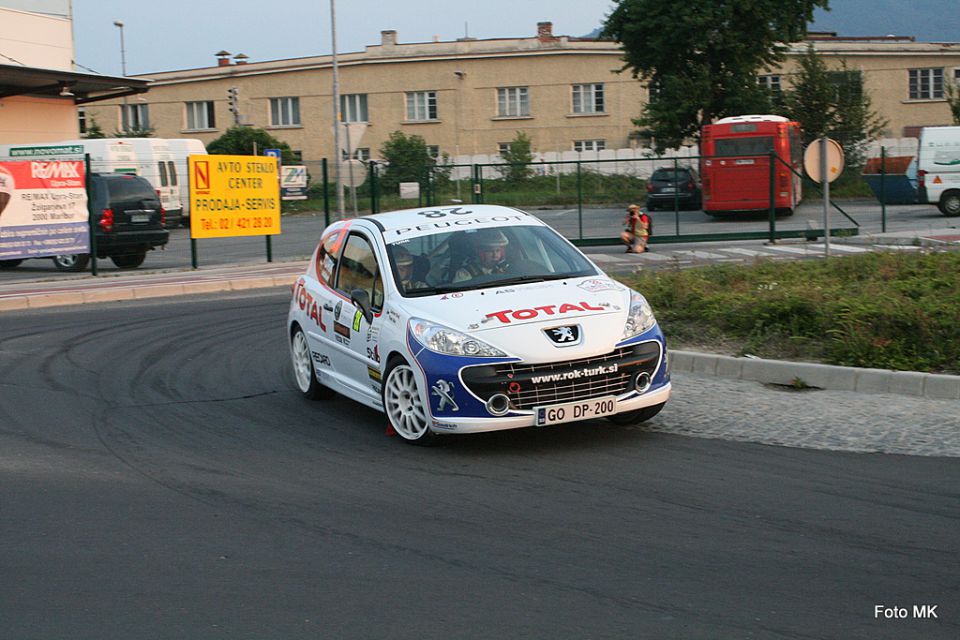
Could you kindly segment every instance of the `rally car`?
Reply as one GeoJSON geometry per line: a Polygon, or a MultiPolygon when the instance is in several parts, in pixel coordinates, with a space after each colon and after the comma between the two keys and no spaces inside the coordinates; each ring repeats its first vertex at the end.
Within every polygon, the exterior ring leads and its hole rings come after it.
{"type": "Polygon", "coordinates": [[[571,243],[533,216],[516,209],[485,204],[404,210],[336,222],[326,228],[304,274],[295,281],[287,324],[295,381],[301,393],[312,400],[338,392],[386,414],[391,428],[407,442],[425,445],[443,434],[467,433],[547,425],[605,417],[619,424],[648,421],[661,410],[671,394],[665,339],[644,296],[609,278],[571,243]]]}

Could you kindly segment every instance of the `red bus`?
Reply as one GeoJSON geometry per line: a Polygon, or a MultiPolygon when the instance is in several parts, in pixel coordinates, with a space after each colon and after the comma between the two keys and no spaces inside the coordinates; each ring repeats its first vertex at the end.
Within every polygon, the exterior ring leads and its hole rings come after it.
{"type": "Polygon", "coordinates": [[[801,199],[802,146],[799,123],[775,115],[746,115],[720,119],[716,123],[703,126],[700,146],[703,210],[712,216],[721,212],[770,210],[770,154],[772,150],[780,160],[774,160],[775,184],[775,208],[780,213],[791,214],[801,199]]]}

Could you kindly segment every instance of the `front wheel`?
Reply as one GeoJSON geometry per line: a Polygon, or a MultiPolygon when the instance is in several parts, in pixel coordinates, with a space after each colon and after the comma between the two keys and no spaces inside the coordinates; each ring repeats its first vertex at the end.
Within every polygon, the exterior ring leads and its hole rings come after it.
{"type": "Polygon", "coordinates": [[[317,379],[312,359],[312,354],[305,335],[301,328],[297,326],[294,331],[291,340],[291,359],[295,380],[298,388],[302,395],[308,399],[315,400],[327,398],[333,395],[332,391],[320,383],[317,379]]]}
{"type": "Polygon", "coordinates": [[[394,359],[388,364],[383,387],[383,406],[389,422],[394,431],[410,444],[427,445],[435,443],[438,437],[430,428],[426,410],[422,403],[414,371],[403,359],[398,357],[394,359]]]}
{"type": "Polygon", "coordinates": [[[665,403],[659,404],[637,410],[616,414],[611,416],[607,416],[607,419],[615,424],[622,425],[631,425],[643,423],[657,415],[664,407],[665,403]]]}
{"type": "Polygon", "coordinates": [[[956,216],[960,215],[960,192],[953,191],[943,195],[938,206],[942,214],[946,216],[956,216]]]}
{"type": "Polygon", "coordinates": [[[89,262],[90,254],[73,254],[71,255],[57,255],[52,258],[54,264],[57,270],[68,272],[77,272],[83,270],[89,262]]]}

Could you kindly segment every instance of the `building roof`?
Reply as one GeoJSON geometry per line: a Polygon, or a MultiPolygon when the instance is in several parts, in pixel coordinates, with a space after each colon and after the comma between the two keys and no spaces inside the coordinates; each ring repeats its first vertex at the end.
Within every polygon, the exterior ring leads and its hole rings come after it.
{"type": "Polygon", "coordinates": [[[74,72],[70,71],[0,64],[0,99],[13,96],[24,95],[47,97],[73,97],[74,103],[78,105],[146,92],[148,84],[146,80],[74,72]]]}

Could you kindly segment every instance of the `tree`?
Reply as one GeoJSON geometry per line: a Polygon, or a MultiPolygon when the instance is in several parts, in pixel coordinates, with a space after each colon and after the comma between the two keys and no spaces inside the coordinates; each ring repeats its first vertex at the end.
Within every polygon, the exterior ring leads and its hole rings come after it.
{"type": "Polygon", "coordinates": [[[86,132],[82,137],[86,139],[101,139],[107,136],[95,118],[91,117],[89,125],[86,128],[86,132]]]}
{"type": "Polygon", "coordinates": [[[656,139],[659,147],[676,148],[687,138],[698,139],[701,127],[719,117],[769,111],[769,94],[755,82],[758,72],[784,60],[788,44],[803,39],[815,8],[829,9],[827,0],[703,0],[685,9],[657,0],[617,0],[617,5],[604,23],[603,34],[621,43],[624,51],[624,70],[629,70],[634,77],[647,82],[652,96],[634,123],[656,139]]]}
{"type": "Polygon", "coordinates": [[[423,182],[429,175],[436,165],[436,161],[430,154],[425,139],[417,135],[407,136],[399,131],[393,131],[380,150],[380,155],[387,164],[381,179],[382,186],[386,189],[396,189],[400,182],[423,182]]]}
{"type": "Polygon", "coordinates": [[[156,130],[152,127],[144,127],[139,126],[135,127],[128,127],[122,130],[115,130],[112,137],[119,138],[151,138],[156,130]]]}
{"type": "Polygon", "coordinates": [[[828,136],[836,140],[844,147],[847,165],[860,167],[864,158],[864,149],[867,142],[882,135],[889,123],[872,110],[869,94],[864,90],[863,79],[859,71],[851,71],[843,61],[839,70],[829,70],[821,57],[810,45],[800,60],[800,68],[793,82],[793,88],[784,94],[785,114],[800,122],[804,135],[804,143],[809,143],[822,136],[828,136]]]}
{"type": "Polygon", "coordinates": [[[945,98],[950,109],[954,125],[960,125],[960,83],[946,80],[944,84],[945,98]]]}
{"type": "Polygon", "coordinates": [[[280,149],[282,163],[289,164],[294,164],[299,162],[287,143],[280,141],[261,128],[241,126],[232,126],[224,134],[207,145],[206,149],[209,154],[226,155],[262,155],[264,149],[273,148],[280,149]]]}
{"type": "Polygon", "coordinates": [[[518,131],[515,137],[509,144],[507,148],[501,155],[506,164],[499,171],[508,182],[520,182],[532,175],[530,164],[533,160],[531,149],[531,142],[528,136],[522,131],[518,131]]]}

